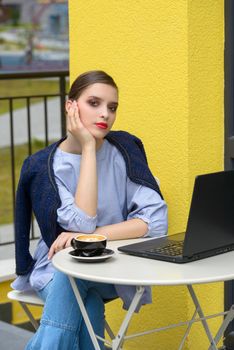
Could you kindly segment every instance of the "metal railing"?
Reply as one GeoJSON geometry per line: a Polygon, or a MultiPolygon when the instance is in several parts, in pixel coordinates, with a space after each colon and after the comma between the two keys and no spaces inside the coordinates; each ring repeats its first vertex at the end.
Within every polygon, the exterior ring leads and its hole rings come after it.
{"type": "MultiPolygon", "coordinates": [[[[51,139],[64,136],[66,132],[65,117],[65,102],[67,93],[66,92],[66,80],[70,74],[68,70],[63,71],[46,71],[34,72],[30,71],[18,72],[0,72],[0,85],[2,81],[25,79],[52,79],[57,82],[58,88],[58,93],[52,94],[47,93],[27,95],[22,95],[3,97],[0,96],[0,106],[3,102],[8,104],[7,112],[3,114],[9,121],[8,131],[9,143],[6,147],[10,147],[10,154],[11,172],[7,175],[11,177],[12,191],[12,216],[13,220],[12,225],[12,230],[14,233],[14,219],[16,183],[16,165],[15,149],[21,142],[15,140],[18,132],[17,127],[15,127],[17,109],[14,108],[14,103],[18,100],[24,101],[24,107],[20,108],[21,116],[17,118],[18,126],[22,123],[20,118],[25,119],[26,124],[23,128],[26,132],[23,143],[27,144],[28,155],[32,155],[32,145],[34,137],[32,133],[32,117],[35,119],[35,115],[32,116],[32,109],[38,108],[39,112],[36,114],[36,121],[44,130],[44,136],[40,135],[39,139],[42,141],[44,146],[48,145],[51,139]],[[56,105],[56,116],[57,118],[59,113],[60,132],[56,137],[50,136],[49,124],[52,113],[49,113],[48,108],[49,104],[53,102],[52,107],[56,105]],[[39,102],[35,108],[35,99],[39,101],[39,102]]],[[[0,115],[1,130],[0,131],[3,137],[5,127],[7,122],[2,120],[3,116],[0,115]]],[[[34,220],[32,220],[31,239],[35,238],[34,220]]],[[[0,241],[0,245],[12,243],[14,242],[14,236],[13,239],[9,240],[0,241]]],[[[0,192],[2,184],[0,180],[0,192]]]]}

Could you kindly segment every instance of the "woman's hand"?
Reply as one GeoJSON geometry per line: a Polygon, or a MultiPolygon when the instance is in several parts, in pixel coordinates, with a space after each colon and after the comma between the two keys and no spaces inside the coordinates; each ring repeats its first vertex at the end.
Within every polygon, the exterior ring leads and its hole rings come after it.
{"type": "Polygon", "coordinates": [[[62,232],[56,239],[51,246],[48,255],[48,259],[51,259],[55,253],[56,253],[61,250],[70,246],[71,246],[71,240],[76,237],[78,233],[64,232],[62,232]]]}
{"type": "Polygon", "coordinates": [[[79,113],[77,102],[78,101],[69,101],[69,104],[67,108],[67,129],[77,140],[81,145],[82,149],[87,145],[91,144],[95,145],[96,141],[94,137],[93,136],[83,124],[80,118],[79,113]]]}

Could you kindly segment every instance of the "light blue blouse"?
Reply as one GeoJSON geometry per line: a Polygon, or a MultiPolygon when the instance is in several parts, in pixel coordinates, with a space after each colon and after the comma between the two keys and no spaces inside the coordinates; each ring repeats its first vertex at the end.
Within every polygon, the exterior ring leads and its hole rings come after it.
{"type": "MultiPolygon", "coordinates": [[[[97,215],[93,217],[88,216],[85,212],[78,208],[74,202],[74,197],[76,190],[79,175],[81,155],[73,154],[65,152],[58,148],[55,153],[53,165],[55,177],[61,200],[61,207],[57,210],[58,218],[58,222],[65,231],[71,231],[89,233],[93,232],[97,226],[103,226],[120,222],[134,218],[140,218],[148,224],[148,230],[145,236],[154,237],[159,237],[167,234],[167,205],[161,198],[157,192],[147,187],[132,182],[127,176],[125,162],[120,152],[111,144],[106,139],[101,147],[97,152],[98,194],[98,202],[97,215]]],[[[23,290],[33,289],[40,290],[53,278],[54,268],[50,260],[47,259],[49,249],[41,238],[34,254],[34,259],[36,262],[32,271],[28,274],[23,276],[19,276],[11,285],[14,289],[23,290]]],[[[128,299],[127,286],[116,288],[123,300],[128,299]]]]}

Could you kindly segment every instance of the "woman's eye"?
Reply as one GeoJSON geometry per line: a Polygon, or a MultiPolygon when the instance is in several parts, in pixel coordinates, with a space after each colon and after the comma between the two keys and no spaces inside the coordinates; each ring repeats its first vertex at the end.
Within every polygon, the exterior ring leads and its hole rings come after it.
{"type": "Polygon", "coordinates": [[[90,102],[89,100],[89,104],[92,106],[98,106],[98,102],[93,100],[91,100],[90,102]]]}
{"type": "Polygon", "coordinates": [[[109,107],[109,108],[112,112],[116,112],[117,108],[116,106],[112,107],[109,107]]]}

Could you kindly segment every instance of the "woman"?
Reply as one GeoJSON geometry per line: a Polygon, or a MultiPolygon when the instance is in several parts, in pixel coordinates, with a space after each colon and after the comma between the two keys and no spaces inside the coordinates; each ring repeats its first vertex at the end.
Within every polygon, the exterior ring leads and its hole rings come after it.
{"type": "MultiPolygon", "coordinates": [[[[16,272],[19,277],[13,282],[12,287],[19,290],[34,289],[46,301],[39,329],[25,349],[92,350],[93,346],[88,333],[67,276],[54,270],[51,261],[52,256],[60,250],[70,246],[72,240],[78,233],[103,234],[108,240],[125,239],[140,237],[165,235],[167,231],[167,208],[156,182],[148,167],[143,145],[139,139],[125,132],[110,131],[115,121],[118,104],[118,89],[113,79],[103,71],[92,71],[81,74],[72,84],[66,104],[67,118],[67,137],[55,143],[26,159],[23,165],[17,191],[16,204],[16,272]],[[41,231],[41,236],[33,258],[29,251],[29,237],[31,213],[33,211],[41,231]]],[[[121,297],[124,304],[127,309],[134,293],[133,287],[90,282],[76,279],[76,282],[83,299],[95,333],[104,336],[104,300],[121,297]]],[[[151,302],[150,288],[147,288],[141,300],[141,305],[151,302]]]]}

